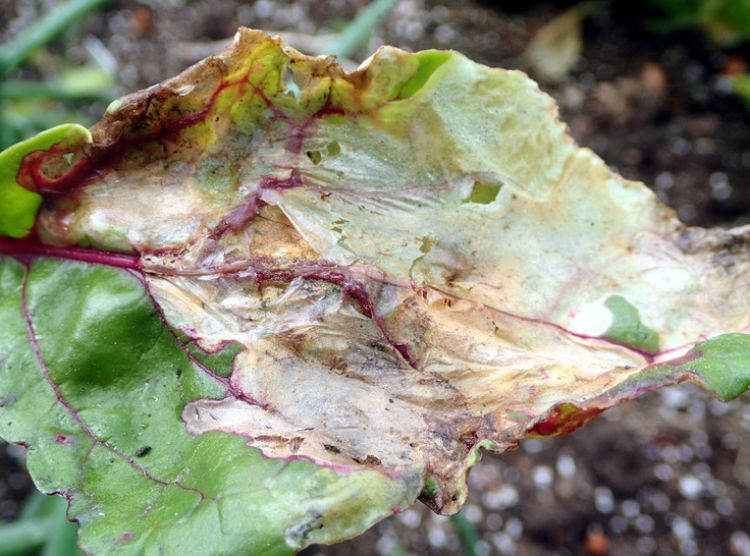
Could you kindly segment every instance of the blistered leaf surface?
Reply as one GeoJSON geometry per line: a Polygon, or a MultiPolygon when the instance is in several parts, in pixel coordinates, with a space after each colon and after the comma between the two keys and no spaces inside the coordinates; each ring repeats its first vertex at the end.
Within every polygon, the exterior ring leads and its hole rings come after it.
{"type": "Polygon", "coordinates": [[[28,387],[38,389],[48,400],[33,410],[6,403],[16,422],[1,430],[5,437],[37,448],[30,462],[40,485],[69,493],[86,545],[124,552],[184,548],[188,532],[210,527],[217,535],[199,539],[219,551],[271,552],[347,538],[419,496],[439,513],[457,512],[466,497],[465,475],[481,447],[503,452],[527,437],[568,433],[607,408],[658,386],[691,379],[730,399],[748,387],[748,231],[687,229],[646,187],[613,174],[594,154],[573,144],[551,101],[523,73],[485,68],[452,51],[410,53],[384,47],[350,75],[329,58],[309,58],[260,32],[242,30],[225,54],[205,60],[174,79],[113,103],[88,140],[29,150],[14,169],[14,187],[45,197],[41,207],[27,209],[36,228],[28,240],[2,243],[5,311],[0,352],[2,392],[20,400],[28,387]],[[115,504],[109,480],[126,490],[138,479],[128,505],[115,504]],[[63,422],[74,443],[54,441],[63,422]],[[30,430],[29,414],[47,423],[42,430],[30,430]],[[146,514],[153,521],[135,528],[135,516],[146,514]],[[63,458],[69,476],[52,472],[63,458]]]}

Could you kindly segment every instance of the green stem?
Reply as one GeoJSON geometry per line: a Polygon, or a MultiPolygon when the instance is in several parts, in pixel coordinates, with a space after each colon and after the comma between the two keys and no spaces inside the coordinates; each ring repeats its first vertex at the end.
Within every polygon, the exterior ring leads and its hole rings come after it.
{"type": "Polygon", "coordinates": [[[20,99],[32,97],[42,97],[51,99],[67,101],[76,100],[93,100],[100,99],[111,100],[111,94],[107,94],[102,91],[100,87],[91,90],[79,89],[72,89],[68,88],[61,83],[25,80],[7,80],[2,85],[2,96],[6,99],[20,99]]]}
{"type": "Polygon", "coordinates": [[[20,552],[27,552],[43,545],[47,540],[56,523],[57,519],[53,517],[31,519],[0,526],[0,556],[8,556],[16,554],[20,552]]]}
{"type": "Polygon", "coordinates": [[[42,552],[41,556],[73,556],[79,553],[77,546],[77,526],[67,520],[67,502],[61,498],[57,498],[55,506],[52,514],[55,522],[48,540],[42,552]]]}
{"type": "Polygon", "coordinates": [[[66,123],[79,123],[82,125],[88,126],[93,123],[84,118],[79,114],[62,110],[48,109],[50,110],[38,110],[33,113],[16,114],[6,113],[5,124],[10,134],[15,138],[14,143],[21,139],[25,138],[55,126],[66,123]]]}
{"type": "Polygon", "coordinates": [[[12,143],[11,132],[5,121],[5,101],[3,93],[4,93],[5,78],[6,76],[5,68],[0,62],[0,151],[2,151],[12,143]]]}
{"type": "Polygon", "coordinates": [[[50,497],[44,494],[35,488],[27,498],[21,511],[18,517],[20,521],[36,518],[49,513],[47,509],[49,505],[49,501],[50,497]]]}
{"type": "Polygon", "coordinates": [[[387,556],[412,556],[401,544],[397,542],[391,549],[387,554],[387,556]]]}
{"type": "Polygon", "coordinates": [[[341,58],[347,58],[351,56],[363,42],[367,39],[374,28],[378,26],[381,22],[395,6],[399,0],[375,0],[365,8],[358,13],[354,20],[340,33],[335,45],[322,54],[331,54],[341,58]]]}
{"type": "Polygon", "coordinates": [[[24,31],[18,34],[17,37],[4,45],[0,54],[0,62],[6,75],[23,63],[33,50],[51,41],[73,24],[77,20],[108,2],[110,0],[70,0],[55,7],[24,31]]]}
{"type": "Polygon", "coordinates": [[[477,556],[476,545],[480,538],[477,530],[462,514],[455,514],[450,517],[450,521],[458,537],[464,556],[477,556]]]}

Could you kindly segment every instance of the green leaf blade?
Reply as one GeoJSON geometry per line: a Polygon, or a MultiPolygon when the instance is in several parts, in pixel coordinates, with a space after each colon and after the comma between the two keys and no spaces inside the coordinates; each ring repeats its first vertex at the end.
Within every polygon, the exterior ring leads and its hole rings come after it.
{"type": "Polygon", "coordinates": [[[602,336],[620,343],[638,348],[650,353],[656,353],[659,349],[659,337],[657,332],[643,324],[640,320],[638,309],[632,305],[622,296],[612,296],[606,300],[605,305],[612,313],[612,323],[602,336]]]}
{"type": "Polygon", "coordinates": [[[746,392],[750,386],[750,335],[737,333],[721,335],[696,345],[686,356],[690,360],[681,366],[697,373],[709,389],[715,393],[724,401],[729,401],[746,392]]]}

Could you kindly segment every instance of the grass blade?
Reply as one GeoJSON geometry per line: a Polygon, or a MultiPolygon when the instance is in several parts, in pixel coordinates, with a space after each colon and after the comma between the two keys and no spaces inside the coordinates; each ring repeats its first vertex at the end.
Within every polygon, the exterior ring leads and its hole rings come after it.
{"type": "Polygon", "coordinates": [[[55,38],[79,19],[108,2],[110,0],[71,0],[55,7],[27,29],[19,34],[15,39],[3,45],[0,51],[0,62],[6,75],[24,62],[33,50],[49,42],[55,38]]]}
{"type": "Polygon", "coordinates": [[[323,54],[332,54],[340,58],[349,58],[363,42],[367,39],[374,28],[378,26],[381,22],[395,6],[399,0],[375,0],[360,12],[355,18],[340,34],[335,44],[323,54]]]}

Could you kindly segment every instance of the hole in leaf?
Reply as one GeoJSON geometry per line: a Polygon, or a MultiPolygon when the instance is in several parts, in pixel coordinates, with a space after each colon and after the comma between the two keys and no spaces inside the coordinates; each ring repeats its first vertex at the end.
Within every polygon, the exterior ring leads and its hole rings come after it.
{"type": "Polygon", "coordinates": [[[340,144],[336,141],[331,141],[327,146],[326,150],[327,152],[327,156],[332,158],[339,155],[341,151],[340,144]]]}
{"type": "Polygon", "coordinates": [[[299,86],[295,80],[294,73],[289,67],[286,67],[284,71],[283,82],[286,90],[288,94],[291,94],[294,98],[299,99],[301,96],[301,90],[299,86]]]}
{"type": "Polygon", "coordinates": [[[340,144],[336,141],[330,141],[323,149],[307,151],[306,154],[313,164],[318,165],[324,158],[326,159],[333,158],[340,154],[341,150],[340,144]]]}
{"type": "Polygon", "coordinates": [[[421,496],[427,498],[432,498],[438,496],[440,492],[440,487],[435,477],[431,476],[427,476],[421,495],[421,496]]]}
{"type": "Polygon", "coordinates": [[[473,186],[470,195],[462,202],[467,203],[489,204],[495,201],[502,186],[501,184],[494,184],[475,182],[473,186]]]}

